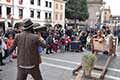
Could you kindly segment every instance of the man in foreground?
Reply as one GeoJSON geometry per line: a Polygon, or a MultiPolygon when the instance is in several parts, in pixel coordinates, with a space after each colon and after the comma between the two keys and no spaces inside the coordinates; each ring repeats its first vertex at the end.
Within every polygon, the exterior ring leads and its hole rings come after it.
{"type": "Polygon", "coordinates": [[[37,25],[33,23],[30,19],[25,19],[23,22],[24,26],[23,30],[24,30],[23,32],[17,35],[16,36],[16,37],[10,50],[9,53],[13,53],[12,52],[17,46],[17,71],[18,69],[17,76],[17,80],[25,80],[27,79],[27,75],[30,74],[31,74],[34,79],[35,80],[43,80],[41,74],[39,67],[39,62],[41,62],[40,59],[41,61],[38,51],[38,47],[40,46],[44,48],[45,48],[46,44],[45,46],[45,43],[42,43],[45,41],[40,40],[36,34],[32,34],[34,33],[33,27],[36,27],[37,25]]]}

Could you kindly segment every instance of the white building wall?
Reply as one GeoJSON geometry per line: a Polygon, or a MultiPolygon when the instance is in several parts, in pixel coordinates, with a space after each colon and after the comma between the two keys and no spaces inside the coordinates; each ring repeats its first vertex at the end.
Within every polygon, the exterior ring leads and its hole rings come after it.
{"type": "Polygon", "coordinates": [[[4,5],[2,5],[2,16],[3,18],[7,18],[6,13],[6,6],[4,5]]]}
{"type": "MultiPolygon", "coordinates": [[[[33,22],[37,22],[41,24],[42,27],[45,23],[46,24],[45,20],[46,22],[45,17],[45,12],[51,12],[52,14],[53,10],[53,0],[41,0],[41,4],[39,7],[37,4],[37,0],[34,0],[34,5],[32,5],[30,4],[30,0],[23,0],[23,4],[21,5],[19,4],[19,0],[11,0],[11,2],[9,3],[6,2],[6,0],[1,0],[0,3],[1,6],[2,4],[2,18],[6,18],[7,20],[6,10],[6,6],[10,6],[13,7],[12,4],[13,4],[12,1],[14,1],[14,8],[12,9],[11,10],[15,9],[14,10],[14,14],[13,11],[11,11],[11,16],[12,14],[14,18],[14,22],[17,22],[22,20],[26,18],[30,18],[30,14],[30,10],[33,9],[34,11],[34,18],[31,18],[33,21],[33,22]],[[45,1],[52,2],[52,8],[46,8],[45,5],[45,1]],[[23,19],[19,19],[19,8],[23,8],[23,19]],[[42,12],[40,14],[40,19],[37,18],[37,11],[38,11],[42,12]]],[[[49,3],[48,4],[49,6],[49,3]]]]}
{"type": "Polygon", "coordinates": [[[53,12],[54,10],[53,16],[54,14],[53,21],[54,27],[57,23],[58,24],[62,25],[63,30],[64,29],[65,21],[65,1],[63,2],[61,2],[58,0],[59,1],[55,0],[54,3],[54,7],[53,12]],[[58,6],[58,8],[56,8],[56,3],[58,6]],[[61,4],[63,6],[61,10],[61,4]],[[56,13],[58,17],[57,16],[57,21],[56,18],[56,13]],[[62,19],[60,19],[60,18],[62,14],[62,19]]]}
{"type": "Polygon", "coordinates": [[[14,9],[14,18],[16,19],[20,18],[18,17],[19,13],[19,10],[17,6],[15,6],[14,9]]]}

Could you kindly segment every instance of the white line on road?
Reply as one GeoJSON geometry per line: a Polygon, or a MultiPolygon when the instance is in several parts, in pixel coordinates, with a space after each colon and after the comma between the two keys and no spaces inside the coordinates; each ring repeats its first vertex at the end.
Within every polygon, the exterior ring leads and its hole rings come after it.
{"type": "Polygon", "coordinates": [[[53,58],[43,57],[41,58],[46,59],[56,61],[68,63],[73,64],[77,65],[75,64],[81,64],[77,62],[74,62],[66,60],[59,59],[53,58]]]}
{"type": "Polygon", "coordinates": [[[58,68],[68,70],[75,70],[72,68],[59,65],[57,65],[49,63],[44,62],[41,64],[45,65],[58,68]]]}
{"type": "MultiPolygon", "coordinates": [[[[51,60],[55,61],[67,63],[72,64],[79,65],[80,63],[79,62],[75,62],[66,60],[53,58],[43,57],[41,58],[51,60]]],[[[112,68],[108,68],[108,70],[118,72],[120,73],[120,69],[112,68]]]]}
{"type": "Polygon", "coordinates": [[[117,54],[118,57],[120,57],[120,54],[117,54]]]}
{"type": "MultiPolygon", "coordinates": [[[[57,65],[49,63],[43,62],[42,65],[45,65],[57,68],[68,70],[72,71],[73,70],[75,69],[73,68],[67,67],[59,65],[57,65]]],[[[118,77],[107,75],[105,75],[105,78],[107,78],[115,80],[120,80],[120,78],[118,77]]],[[[93,73],[93,74],[97,75],[101,75],[98,73],[93,73]]],[[[81,72],[82,72],[82,71],[81,70],[81,72]]]]}

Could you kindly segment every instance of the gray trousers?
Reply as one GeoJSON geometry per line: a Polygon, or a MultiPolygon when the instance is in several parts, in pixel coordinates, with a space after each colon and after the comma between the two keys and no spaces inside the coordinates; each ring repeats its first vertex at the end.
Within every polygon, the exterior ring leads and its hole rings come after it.
{"type": "Polygon", "coordinates": [[[43,80],[42,77],[39,67],[39,65],[37,66],[33,67],[35,68],[30,69],[26,69],[18,67],[17,76],[17,80],[26,80],[27,79],[27,75],[30,74],[34,79],[35,80],[43,80]]]}

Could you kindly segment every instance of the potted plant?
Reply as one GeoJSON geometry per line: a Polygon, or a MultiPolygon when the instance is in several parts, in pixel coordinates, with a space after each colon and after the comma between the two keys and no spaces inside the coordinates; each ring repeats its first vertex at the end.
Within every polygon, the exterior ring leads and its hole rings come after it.
{"type": "Polygon", "coordinates": [[[85,76],[91,76],[91,72],[94,66],[94,65],[96,58],[95,54],[89,53],[86,54],[85,53],[82,59],[82,66],[84,73],[85,76]]]}

